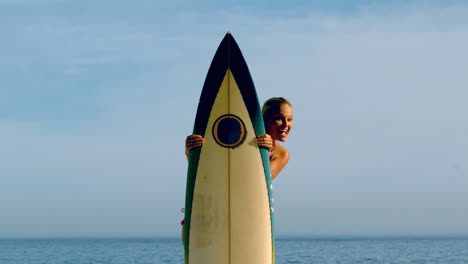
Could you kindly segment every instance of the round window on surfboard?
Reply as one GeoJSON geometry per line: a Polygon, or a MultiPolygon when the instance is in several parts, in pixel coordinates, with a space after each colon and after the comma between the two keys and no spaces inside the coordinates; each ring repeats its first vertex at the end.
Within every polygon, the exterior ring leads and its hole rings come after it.
{"type": "Polygon", "coordinates": [[[242,144],[246,136],[246,130],[244,122],[237,116],[232,114],[228,114],[222,116],[217,119],[213,126],[213,136],[218,144],[223,147],[228,148],[234,148],[242,144]]]}

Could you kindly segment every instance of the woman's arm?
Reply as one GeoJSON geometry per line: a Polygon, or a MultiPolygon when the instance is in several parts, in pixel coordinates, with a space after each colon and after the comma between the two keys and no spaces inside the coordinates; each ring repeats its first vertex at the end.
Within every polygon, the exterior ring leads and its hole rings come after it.
{"type": "Polygon", "coordinates": [[[278,175],[283,169],[285,167],[289,160],[289,152],[284,147],[277,143],[274,149],[270,154],[270,168],[272,176],[272,179],[275,179],[278,175]]]}
{"type": "Polygon", "coordinates": [[[265,134],[263,135],[257,136],[256,140],[257,144],[261,147],[267,148],[270,152],[270,168],[273,179],[279,174],[289,161],[289,153],[286,148],[282,146],[277,142],[273,140],[269,134],[265,134]]]}
{"type": "Polygon", "coordinates": [[[263,147],[269,150],[270,152],[273,148],[273,140],[269,134],[264,134],[256,137],[256,143],[260,146],[258,147],[263,147]]]}
{"type": "Polygon", "coordinates": [[[185,147],[185,153],[187,157],[188,158],[191,150],[196,147],[199,147],[204,143],[205,139],[200,135],[191,135],[186,138],[185,147]]]}

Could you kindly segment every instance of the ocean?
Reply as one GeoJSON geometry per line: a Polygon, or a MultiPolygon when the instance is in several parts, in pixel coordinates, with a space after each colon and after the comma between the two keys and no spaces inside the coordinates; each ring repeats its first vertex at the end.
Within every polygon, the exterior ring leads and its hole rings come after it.
{"type": "MultiPolygon", "coordinates": [[[[311,263],[324,264],[463,264],[468,264],[468,237],[325,237],[321,238],[313,237],[278,237],[276,241],[276,264],[307,264],[311,263]]],[[[152,264],[183,264],[183,248],[179,238],[55,238],[53,239],[0,239],[0,264],[152,264]]]]}

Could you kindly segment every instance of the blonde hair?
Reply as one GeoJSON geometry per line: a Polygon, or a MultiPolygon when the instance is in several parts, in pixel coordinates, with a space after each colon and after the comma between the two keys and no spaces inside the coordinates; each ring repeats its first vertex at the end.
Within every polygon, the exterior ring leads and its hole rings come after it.
{"type": "Polygon", "coordinates": [[[290,106],[292,107],[291,103],[286,99],[282,97],[275,97],[268,99],[264,104],[262,108],[262,113],[264,122],[266,123],[269,119],[271,117],[272,113],[279,111],[281,105],[285,104],[290,106]]]}

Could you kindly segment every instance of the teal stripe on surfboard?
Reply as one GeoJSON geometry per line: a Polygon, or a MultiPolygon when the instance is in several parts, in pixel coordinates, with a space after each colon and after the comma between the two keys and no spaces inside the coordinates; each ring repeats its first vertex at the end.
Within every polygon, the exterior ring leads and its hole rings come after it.
{"type": "MultiPolygon", "coordinates": [[[[197,111],[193,133],[204,136],[212,130],[208,125],[213,107],[221,86],[226,77],[229,71],[234,78],[244,102],[252,125],[256,136],[265,134],[265,129],[260,106],[253,81],[239,47],[230,33],[227,33],[217,49],[204,83],[197,111]]],[[[193,149],[189,156],[189,162],[187,178],[186,200],[185,211],[184,245],[185,251],[185,263],[191,263],[189,258],[190,244],[190,233],[192,218],[192,209],[194,197],[194,191],[197,180],[197,174],[203,145],[202,147],[193,149]]],[[[272,194],[272,183],[269,165],[269,157],[268,150],[262,148],[258,148],[262,163],[268,197],[271,226],[271,233],[272,263],[274,263],[274,224],[272,194]]]]}

